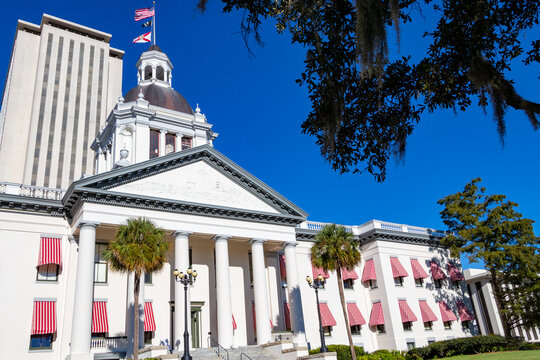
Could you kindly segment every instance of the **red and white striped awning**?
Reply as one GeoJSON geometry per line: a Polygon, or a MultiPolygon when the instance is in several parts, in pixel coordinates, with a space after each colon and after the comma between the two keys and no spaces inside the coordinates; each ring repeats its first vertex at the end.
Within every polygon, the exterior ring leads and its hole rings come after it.
{"type": "Polygon", "coordinates": [[[62,265],[61,258],[61,239],[57,237],[41,237],[40,244],[39,254],[37,266],[49,264],[56,264],[60,266],[62,265]]]}
{"type": "Polygon", "coordinates": [[[55,301],[34,301],[33,317],[32,322],[31,335],[46,334],[50,334],[56,332],[56,320],[55,301]]]}
{"type": "Polygon", "coordinates": [[[337,324],[327,304],[325,303],[320,303],[319,306],[321,317],[322,326],[325,327],[330,326],[334,326],[337,324]]]}
{"type": "Polygon", "coordinates": [[[374,265],[373,259],[368,259],[365,264],[362,275],[362,282],[365,282],[371,280],[375,280],[377,279],[374,265]]]}
{"type": "Polygon", "coordinates": [[[357,274],[354,269],[348,270],[345,268],[341,268],[341,271],[343,280],[350,280],[348,279],[356,280],[359,278],[357,274]]]}
{"type": "Polygon", "coordinates": [[[350,326],[358,325],[362,325],[366,324],[366,322],[356,304],[357,303],[347,303],[347,309],[349,321],[350,326]]]}
{"type": "Polygon", "coordinates": [[[417,318],[407,303],[406,300],[398,300],[398,304],[402,320],[402,322],[413,322],[417,321],[417,318]]]}
{"type": "Polygon", "coordinates": [[[288,303],[284,303],[284,314],[286,329],[291,329],[290,309],[290,304],[288,303]]]}
{"type": "Polygon", "coordinates": [[[144,331],[156,331],[156,325],[154,316],[153,311],[152,302],[145,302],[144,307],[144,331]]]}
{"type": "Polygon", "coordinates": [[[463,274],[462,274],[454,263],[449,263],[448,262],[447,267],[451,280],[454,281],[462,281],[466,279],[464,277],[463,274]]]}
{"type": "Polygon", "coordinates": [[[429,276],[420,264],[418,260],[419,259],[411,259],[411,263],[412,271],[414,279],[421,279],[428,278],[429,276]]]}
{"type": "Polygon", "coordinates": [[[432,276],[434,280],[439,280],[444,279],[447,277],[446,276],[442,270],[439,265],[436,261],[431,261],[430,265],[431,269],[432,276]]]}
{"type": "Polygon", "coordinates": [[[407,277],[408,275],[407,271],[404,268],[397,257],[390,257],[391,268],[392,270],[393,276],[394,278],[401,277],[407,277]]]}
{"type": "Polygon", "coordinates": [[[457,320],[457,318],[453,312],[450,309],[447,304],[443,301],[439,301],[439,306],[441,314],[441,318],[443,322],[449,321],[453,321],[457,320]]]}
{"type": "Polygon", "coordinates": [[[371,326],[384,325],[385,322],[384,319],[383,313],[382,306],[381,302],[377,302],[372,305],[372,308],[370,316],[370,320],[369,325],[371,326]]]}
{"type": "Polygon", "coordinates": [[[420,310],[423,322],[431,322],[436,321],[438,320],[436,316],[429,306],[426,300],[419,300],[419,302],[420,310]]]}
{"type": "Polygon", "coordinates": [[[314,267],[312,263],[312,270],[313,280],[314,280],[320,275],[322,275],[324,279],[328,279],[330,277],[329,273],[325,271],[321,268],[314,267]]]}
{"type": "Polygon", "coordinates": [[[237,324],[235,320],[234,315],[232,315],[232,320],[233,330],[236,330],[237,328],[237,324]]]}
{"type": "Polygon", "coordinates": [[[91,332],[94,333],[107,333],[109,330],[108,323],[108,319],[106,305],[106,301],[93,301],[92,321],[92,325],[91,332]]]}
{"type": "Polygon", "coordinates": [[[286,271],[286,266],[285,255],[281,254],[279,256],[280,271],[281,277],[282,280],[286,279],[287,274],[286,271]]]}
{"type": "Polygon", "coordinates": [[[466,306],[464,302],[460,301],[458,301],[457,304],[459,316],[461,321],[471,321],[475,319],[474,315],[472,313],[466,306]]]}

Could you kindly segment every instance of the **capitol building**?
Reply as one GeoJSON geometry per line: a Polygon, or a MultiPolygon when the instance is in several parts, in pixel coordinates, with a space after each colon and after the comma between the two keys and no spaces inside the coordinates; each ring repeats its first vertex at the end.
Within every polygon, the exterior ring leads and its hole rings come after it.
{"type": "MultiPolygon", "coordinates": [[[[319,292],[321,318],[326,344],[348,344],[336,274],[312,267],[309,253],[315,237],[325,223],[308,220],[307,212],[219,152],[218,124],[214,127],[196,104],[190,104],[173,87],[174,63],[160,47],[152,44],[131,67],[138,86],[122,92],[123,51],[110,47],[110,34],[44,14],[40,25],[19,20],[0,112],[0,272],[4,280],[0,322],[5,327],[0,342],[0,359],[116,359],[130,357],[128,339],[138,335],[143,354],[182,353],[184,346],[184,287],[172,277],[173,270],[197,269],[197,281],[188,288],[190,348],[207,348],[210,340],[227,349],[251,345],[279,344],[286,359],[307,354],[307,349],[320,347],[316,295],[304,278],[324,275],[327,284],[319,292]],[[133,334],[133,276],[111,271],[101,252],[114,237],[117,229],[130,218],[146,217],[163,229],[170,248],[163,270],[145,274],[139,300],[139,334],[133,334]]],[[[462,269],[459,260],[451,258],[448,250],[440,246],[444,231],[383,221],[373,220],[346,227],[360,243],[362,261],[354,270],[344,272],[345,299],[354,343],[369,352],[379,349],[405,350],[452,338],[503,332],[486,272],[462,269]]]]}

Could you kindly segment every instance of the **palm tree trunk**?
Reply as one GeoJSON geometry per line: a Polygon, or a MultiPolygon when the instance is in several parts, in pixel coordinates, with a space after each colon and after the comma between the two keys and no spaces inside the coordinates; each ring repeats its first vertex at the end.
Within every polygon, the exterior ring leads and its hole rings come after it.
{"type": "Polygon", "coordinates": [[[338,285],[339,292],[345,323],[351,352],[352,360],[356,360],[355,348],[353,343],[351,329],[349,323],[348,314],[344,294],[343,283],[341,271],[341,267],[337,267],[336,269],[338,285]]]}
{"type": "Polygon", "coordinates": [[[134,274],[134,323],[133,356],[133,360],[138,360],[139,332],[139,304],[140,282],[140,274],[135,271],[134,274]]]}

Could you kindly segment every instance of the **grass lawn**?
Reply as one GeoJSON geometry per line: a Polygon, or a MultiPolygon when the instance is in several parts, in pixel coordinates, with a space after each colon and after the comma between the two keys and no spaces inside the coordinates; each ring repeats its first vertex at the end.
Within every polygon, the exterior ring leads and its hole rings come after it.
{"type": "Polygon", "coordinates": [[[454,360],[535,360],[540,359],[540,350],[528,350],[526,351],[512,351],[504,352],[488,353],[473,355],[463,355],[451,357],[443,358],[449,360],[449,359],[454,360]]]}

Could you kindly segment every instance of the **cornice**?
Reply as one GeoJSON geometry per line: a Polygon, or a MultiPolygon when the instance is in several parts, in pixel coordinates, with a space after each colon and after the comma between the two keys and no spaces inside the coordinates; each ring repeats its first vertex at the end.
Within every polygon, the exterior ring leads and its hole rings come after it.
{"type": "Polygon", "coordinates": [[[0,209],[12,210],[19,211],[36,213],[58,217],[64,217],[64,210],[61,200],[50,200],[18,195],[4,194],[0,194],[0,209]]]}
{"type": "Polygon", "coordinates": [[[368,244],[374,241],[384,241],[408,244],[441,247],[443,247],[440,242],[441,237],[432,235],[416,234],[407,233],[396,231],[381,229],[373,229],[363,234],[360,234],[359,238],[363,245],[368,244]]]}

